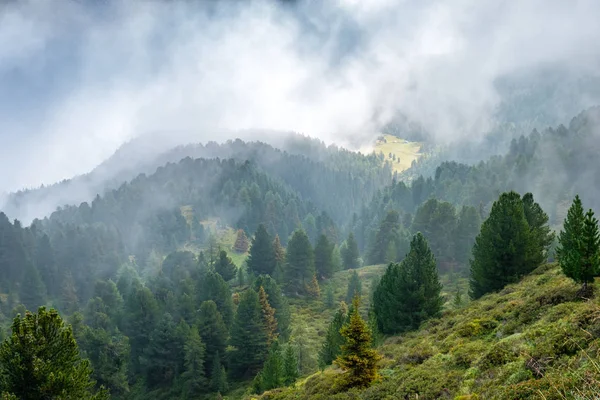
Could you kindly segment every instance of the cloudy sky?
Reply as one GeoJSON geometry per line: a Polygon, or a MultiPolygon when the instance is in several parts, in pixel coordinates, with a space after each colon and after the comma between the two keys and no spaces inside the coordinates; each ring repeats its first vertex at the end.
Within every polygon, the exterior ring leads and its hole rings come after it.
{"type": "Polygon", "coordinates": [[[187,132],[195,141],[224,140],[245,129],[292,130],[342,144],[354,145],[370,138],[399,111],[423,125],[439,140],[475,137],[487,129],[500,99],[494,85],[498,77],[556,64],[576,74],[595,74],[598,69],[600,29],[600,3],[596,0],[525,0],[521,1],[439,0],[414,1],[400,0],[215,1],[25,0],[1,2],[0,11],[0,191],[9,191],[55,181],[89,171],[113,153],[124,142],[147,132],[187,132]]]}

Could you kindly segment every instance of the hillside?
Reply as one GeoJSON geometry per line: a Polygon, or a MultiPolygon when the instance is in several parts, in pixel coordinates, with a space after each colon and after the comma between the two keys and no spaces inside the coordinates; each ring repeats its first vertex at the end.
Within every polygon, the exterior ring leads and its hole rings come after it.
{"type": "Polygon", "coordinates": [[[489,295],[463,306],[446,305],[446,310],[441,318],[428,321],[416,332],[387,338],[380,351],[384,356],[382,363],[381,380],[367,390],[337,393],[335,381],[338,370],[330,368],[323,373],[316,373],[292,389],[278,389],[262,395],[262,400],[305,399],[463,399],[594,399],[600,387],[600,301],[596,298],[588,301],[577,299],[578,286],[564,276],[556,265],[550,264],[539,268],[521,282],[507,287],[499,293],[489,295]]]}
{"type": "Polygon", "coordinates": [[[422,143],[405,140],[389,134],[383,134],[377,140],[374,149],[375,153],[379,154],[380,152],[384,154],[385,159],[391,163],[394,172],[402,172],[410,168],[414,161],[418,160],[422,155],[421,151],[422,143]]]}

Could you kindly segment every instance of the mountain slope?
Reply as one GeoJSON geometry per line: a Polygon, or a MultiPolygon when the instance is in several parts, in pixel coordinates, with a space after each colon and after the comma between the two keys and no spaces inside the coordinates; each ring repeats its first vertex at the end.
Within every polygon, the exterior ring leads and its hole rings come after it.
{"type": "Polygon", "coordinates": [[[380,350],[384,356],[381,381],[365,391],[337,392],[335,381],[340,371],[332,369],[314,375],[296,388],[276,390],[263,395],[261,399],[418,399],[594,399],[600,388],[600,303],[597,298],[588,301],[577,299],[578,286],[564,276],[556,265],[550,264],[541,267],[521,282],[507,287],[499,293],[486,296],[467,305],[446,311],[442,317],[425,323],[418,331],[388,338],[380,350]]]}

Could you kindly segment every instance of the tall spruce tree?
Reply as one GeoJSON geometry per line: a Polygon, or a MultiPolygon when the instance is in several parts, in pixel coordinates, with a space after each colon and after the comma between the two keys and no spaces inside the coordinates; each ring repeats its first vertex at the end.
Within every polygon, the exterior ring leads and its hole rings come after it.
{"type": "Polygon", "coordinates": [[[476,239],[472,252],[470,284],[470,297],[476,299],[487,293],[499,290],[508,284],[516,282],[536,266],[532,264],[533,252],[540,250],[530,231],[521,197],[516,192],[508,192],[502,194],[498,200],[494,202],[489,217],[482,225],[481,230],[476,239]]]}
{"type": "Polygon", "coordinates": [[[216,272],[222,276],[225,281],[229,281],[236,276],[237,268],[225,250],[221,250],[219,253],[219,256],[215,263],[214,267],[216,272]]]}
{"type": "Polygon", "coordinates": [[[228,387],[227,376],[225,369],[221,362],[220,354],[217,352],[213,360],[212,365],[210,385],[210,391],[217,393],[224,393],[228,391],[228,387]]]}
{"type": "Polygon", "coordinates": [[[297,352],[294,346],[288,344],[285,348],[283,357],[284,369],[284,385],[289,386],[293,385],[299,377],[299,373],[297,352]]]}
{"type": "Polygon", "coordinates": [[[268,336],[263,321],[262,311],[258,295],[254,290],[250,289],[244,292],[240,297],[239,304],[231,332],[230,344],[234,349],[231,351],[230,364],[232,375],[236,377],[251,376],[255,375],[261,367],[265,360],[268,353],[268,336]]]}
{"type": "Polygon", "coordinates": [[[313,250],[307,233],[300,229],[295,231],[288,245],[286,256],[286,285],[288,290],[293,293],[305,294],[308,286],[315,274],[313,250]]]}
{"type": "Polygon", "coordinates": [[[264,274],[272,275],[276,265],[275,254],[271,238],[267,231],[266,227],[262,224],[258,226],[258,227],[252,240],[252,244],[250,248],[250,253],[247,259],[247,265],[250,271],[257,275],[264,274]]]}
{"type": "Polygon", "coordinates": [[[227,343],[228,331],[220,313],[219,313],[215,302],[211,300],[202,302],[198,311],[198,330],[202,341],[206,346],[205,365],[205,375],[212,377],[213,366],[212,364],[216,355],[225,353],[227,343]]]}
{"type": "Polygon", "coordinates": [[[279,342],[276,340],[271,344],[268,357],[263,366],[260,376],[261,381],[260,386],[262,391],[273,389],[283,386],[285,378],[284,360],[279,342]]]}
{"type": "Polygon", "coordinates": [[[221,276],[222,275],[209,271],[200,282],[199,288],[197,292],[199,296],[199,301],[214,300],[226,326],[230,327],[233,319],[233,305],[230,287],[221,276]]]}
{"type": "Polygon", "coordinates": [[[422,233],[417,233],[413,238],[410,244],[410,250],[403,261],[399,264],[390,264],[383,276],[373,295],[373,309],[376,315],[379,329],[384,333],[389,334],[415,329],[426,319],[438,315],[443,305],[443,300],[440,294],[442,287],[439,280],[435,259],[422,233]]]}
{"type": "Polygon", "coordinates": [[[181,376],[183,382],[184,392],[187,398],[192,398],[197,397],[206,390],[208,382],[206,378],[205,369],[206,347],[196,329],[191,329],[184,345],[184,371],[181,376]]]}
{"type": "Polygon", "coordinates": [[[600,275],[600,239],[598,229],[598,220],[594,217],[594,213],[590,208],[584,217],[582,204],[579,196],[576,196],[565,220],[563,230],[559,235],[559,244],[557,250],[557,257],[564,273],[576,282],[582,284],[582,296],[588,296],[588,283],[594,282],[594,277],[600,275]]]}
{"type": "Polygon", "coordinates": [[[327,366],[332,364],[333,361],[337,358],[341,351],[341,347],[344,343],[344,339],[340,331],[347,317],[347,308],[346,303],[342,302],[339,309],[335,313],[333,318],[328,327],[325,337],[324,343],[323,343],[318,355],[318,360],[320,368],[323,369],[327,366]]]}
{"type": "Polygon", "coordinates": [[[314,251],[314,260],[317,277],[320,279],[328,278],[332,276],[334,272],[333,263],[333,245],[329,241],[325,234],[321,234],[318,239],[314,251]]]}
{"type": "Polygon", "coordinates": [[[353,301],[353,310],[351,314],[349,323],[343,327],[340,331],[346,342],[342,345],[341,352],[335,362],[345,371],[341,379],[342,386],[346,388],[365,388],[370,386],[378,377],[378,363],[381,357],[371,346],[372,340],[370,331],[366,323],[360,315],[358,310],[360,302],[358,295],[353,301]]]}
{"type": "Polygon", "coordinates": [[[543,263],[547,261],[547,253],[548,249],[554,240],[554,234],[551,230],[548,224],[549,218],[547,214],[543,211],[539,204],[535,202],[532,194],[528,193],[523,196],[523,202],[525,217],[528,223],[531,236],[531,248],[529,253],[528,262],[531,265],[527,267],[531,271],[543,263]]]}
{"type": "Polygon", "coordinates": [[[351,303],[355,296],[362,296],[362,284],[359,276],[357,272],[353,271],[347,288],[346,301],[347,303],[351,303]]]}
{"type": "Polygon", "coordinates": [[[354,269],[359,267],[359,259],[360,255],[358,245],[352,232],[350,232],[346,241],[344,249],[342,253],[343,264],[345,269],[354,269]]]}
{"type": "Polygon", "coordinates": [[[108,393],[102,390],[98,392],[93,391],[95,382],[90,378],[92,370],[88,360],[82,359],[71,327],[66,325],[55,310],[46,311],[45,307],[40,307],[37,313],[27,312],[22,318],[19,314],[13,321],[11,336],[0,345],[0,392],[15,399],[56,399],[60,398],[79,399],[109,399],[108,393]]]}

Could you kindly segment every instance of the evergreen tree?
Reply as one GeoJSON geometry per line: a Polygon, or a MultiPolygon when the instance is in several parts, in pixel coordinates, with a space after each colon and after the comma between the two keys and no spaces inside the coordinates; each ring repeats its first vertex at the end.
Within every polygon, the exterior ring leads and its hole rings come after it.
{"type": "Polygon", "coordinates": [[[549,217],[542,209],[539,204],[535,202],[531,193],[527,193],[522,198],[525,216],[528,223],[531,236],[531,246],[530,255],[528,261],[531,265],[527,269],[532,270],[543,263],[547,261],[547,253],[548,249],[553,242],[555,236],[548,225],[549,217]]]}
{"type": "Polygon", "coordinates": [[[284,373],[284,377],[283,384],[286,386],[291,386],[295,383],[299,376],[298,365],[298,359],[295,348],[289,343],[285,348],[283,357],[284,373]]]}
{"type": "Polygon", "coordinates": [[[225,354],[228,334],[227,328],[220,314],[214,301],[211,300],[202,302],[198,312],[198,331],[202,341],[206,345],[205,366],[205,375],[212,377],[213,366],[212,364],[216,354],[225,354]]]}
{"type": "Polygon", "coordinates": [[[468,264],[475,238],[479,232],[481,223],[479,213],[475,207],[463,206],[459,214],[456,229],[454,233],[454,245],[455,249],[454,254],[457,262],[464,265],[468,264]]]}
{"type": "Polygon", "coordinates": [[[275,317],[275,311],[270,305],[268,300],[268,296],[262,286],[260,286],[258,294],[262,312],[262,318],[264,327],[267,337],[267,344],[270,345],[277,337],[277,321],[275,317]]]}
{"type": "Polygon", "coordinates": [[[334,244],[333,246],[332,257],[332,265],[333,271],[334,273],[342,270],[343,268],[343,262],[341,252],[339,246],[338,246],[334,244]]]}
{"type": "Polygon", "coordinates": [[[235,277],[237,270],[237,268],[230,257],[228,256],[226,251],[222,250],[219,253],[219,257],[215,264],[215,271],[222,276],[225,281],[229,281],[235,277]]]}
{"type": "Polygon", "coordinates": [[[244,230],[240,229],[239,229],[236,234],[236,239],[234,245],[234,250],[239,253],[245,253],[248,251],[249,247],[249,242],[244,230]]]}
{"type": "Polygon", "coordinates": [[[289,330],[290,326],[291,315],[289,305],[287,300],[283,295],[280,287],[274,279],[267,275],[258,276],[253,285],[254,291],[259,291],[260,287],[263,287],[268,297],[269,304],[275,311],[275,316],[277,323],[277,331],[281,340],[286,341],[288,340],[290,334],[289,330]]]}
{"type": "Polygon", "coordinates": [[[351,303],[355,296],[362,296],[362,284],[359,276],[357,272],[353,271],[347,288],[346,301],[347,303],[351,303]]]}
{"type": "Polygon", "coordinates": [[[518,194],[514,192],[502,193],[498,200],[493,205],[489,217],[483,224],[474,244],[471,263],[470,294],[471,298],[476,299],[487,293],[499,290],[508,284],[516,282],[535,267],[531,262],[533,251],[539,251],[539,247],[533,242],[525,214],[523,202],[518,194]]]}
{"type": "Polygon", "coordinates": [[[206,346],[202,341],[197,329],[191,329],[188,337],[184,346],[185,357],[184,366],[185,370],[182,374],[184,388],[184,392],[188,399],[199,396],[202,392],[206,391],[207,385],[207,381],[205,371],[206,346]]]}
{"type": "Polygon", "coordinates": [[[308,295],[314,298],[319,298],[320,296],[320,287],[315,273],[312,278],[309,284],[307,285],[306,290],[307,295],[308,295]]]}
{"type": "Polygon", "coordinates": [[[335,297],[333,288],[331,284],[330,284],[326,286],[325,305],[328,308],[333,308],[335,305],[335,297]]]}
{"type": "Polygon", "coordinates": [[[332,276],[334,272],[333,259],[333,245],[329,241],[325,234],[321,234],[319,237],[314,250],[314,260],[316,272],[319,279],[328,278],[332,276]]]}
{"type": "Polygon", "coordinates": [[[326,333],[325,340],[319,352],[319,365],[321,369],[323,369],[334,361],[341,352],[341,347],[344,343],[344,339],[340,332],[340,331],[343,326],[347,316],[347,306],[342,302],[339,309],[335,313],[333,318],[329,325],[326,333]]]}
{"type": "Polygon", "coordinates": [[[264,391],[280,387],[284,385],[285,375],[284,362],[279,343],[276,339],[271,345],[268,357],[263,366],[263,368],[260,374],[261,384],[261,390],[264,391]]]}
{"type": "MultiPolygon", "coordinates": [[[[369,247],[368,255],[368,259],[371,264],[380,264],[385,262],[386,254],[388,250],[389,244],[392,240],[398,242],[400,239],[400,223],[399,225],[400,218],[397,211],[392,210],[389,211],[377,230],[376,234],[369,247]]],[[[396,242],[396,252],[398,252],[400,246],[396,242]]]]}
{"type": "Polygon", "coordinates": [[[196,291],[199,295],[199,301],[202,302],[208,300],[212,300],[216,303],[218,311],[220,312],[224,322],[229,327],[233,320],[233,305],[230,287],[219,274],[212,272],[208,272],[200,283],[200,288],[196,291]]]}
{"type": "Polygon", "coordinates": [[[346,241],[346,245],[342,254],[343,263],[345,269],[354,269],[359,267],[359,258],[360,256],[359,252],[358,245],[352,232],[350,232],[346,241]]]}
{"type": "Polygon", "coordinates": [[[365,388],[370,386],[378,377],[378,363],[381,357],[371,346],[372,339],[370,330],[367,325],[358,312],[359,306],[359,297],[357,296],[353,301],[353,310],[350,317],[350,322],[341,329],[341,333],[346,342],[342,345],[341,353],[335,361],[345,372],[341,381],[342,386],[348,388],[365,388]]]}
{"type": "Polygon", "coordinates": [[[249,255],[246,262],[249,270],[258,275],[261,274],[272,274],[275,268],[275,254],[271,239],[264,225],[259,225],[252,241],[249,255]]]}
{"type": "Polygon", "coordinates": [[[211,375],[210,388],[212,392],[220,393],[224,393],[228,391],[228,387],[227,376],[225,369],[221,363],[220,356],[217,351],[213,360],[212,365],[212,371],[211,375]]]}
{"type": "Polygon", "coordinates": [[[384,333],[390,334],[418,328],[421,322],[428,318],[438,315],[443,305],[443,300],[440,295],[441,289],[435,259],[423,235],[418,232],[411,241],[409,253],[400,264],[390,264],[383,276],[373,295],[373,309],[376,315],[379,329],[384,333]]]}
{"type": "Polygon", "coordinates": [[[140,286],[133,290],[126,302],[126,313],[128,317],[124,322],[125,324],[124,330],[130,340],[131,349],[132,371],[135,375],[141,372],[140,362],[139,362],[144,350],[148,345],[150,341],[150,336],[156,324],[156,321],[159,315],[159,307],[151,291],[147,287],[140,286]]]}
{"type": "Polygon", "coordinates": [[[17,399],[29,400],[62,398],[83,399],[109,399],[108,394],[102,390],[94,394],[94,382],[90,377],[92,370],[88,360],[82,359],[71,327],[66,325],[55,310],[48,311],[41,306],[36,314],[27,312],[24,317],[18,316],[13,320],[11,336],[0,345],[0,392],[17,399]]]}
{"type": "Polygon", "coordinates": [[[268,352],[268,338],[263,321],[262,312],[258,294],[254,290],[248,289],[241,295],[237,311],[231,332],[230,344],[233,348],[230,359],[230,365],[233,376],[240,377],[256,374],[265,360],[268,352]]]}
{"type": "Polygon", "coordinates": [[[286,282],[288,290],[293,293],[300,293],[304,294],[309,283],[315,274],[314,261],[314,256],[311,244],[307,235],[303,230],[296,230],[288,244],[286,259],[287,266],[286,275],[286,282]]]}
{"type": "Polygon", "coordinates": [[[20,289],[20,296],[21,302],[25,305],[27,309],[36,309],[45,304],[45,299],[46,289],[37,269],[28,259],[24,266],[24,277],[20,289]]]}
{"type": "Polygon", "coordinates": [[[273,249],[275,257],[275,263],[283,266],[285,263],[285,251],[280,241],[279,235],[276,235],[273,241],[273,249]]]}

